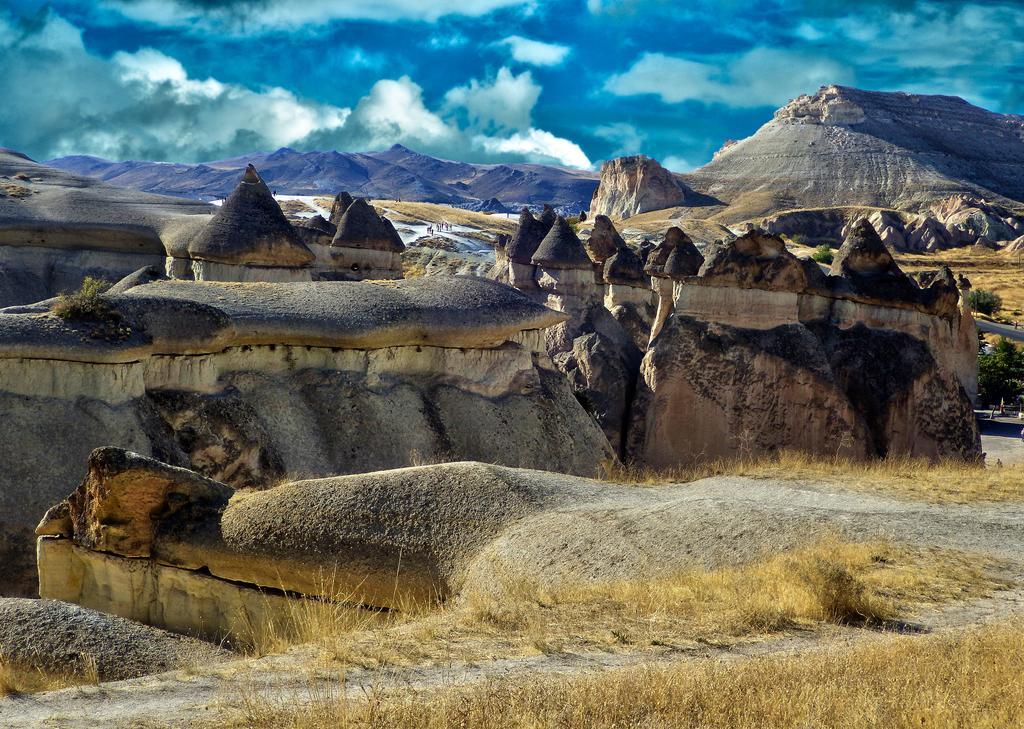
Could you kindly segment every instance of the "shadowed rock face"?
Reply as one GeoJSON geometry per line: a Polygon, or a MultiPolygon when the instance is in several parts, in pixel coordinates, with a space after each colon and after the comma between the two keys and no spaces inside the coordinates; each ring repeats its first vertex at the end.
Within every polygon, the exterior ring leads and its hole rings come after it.
{"type": "Polygon", "coordinates": [[[664,273],[668,278],[677,279],[697,275],[704,263],[704,257],[686,234],[680,230],[680,234],[673,234],[674,245],[664,265],[664,273]]]}
{"type": "Polygon", "coordinates": [[[676,246],[687,238],[685,234],[680,228],[673,226],[668,229],[663,240],[649,254],[646,261],[645,272],[652,276],[659,277],[666,277],[664,268],[669,256],[676,246]]]}
{"type": "Polygon", "coordinates": [[[337,231],[336,226],[324,218],[320,215],[316,215],[308,220],[304,220],[295,224],[295,230],[301,240],[306,244],[330,245],[337,231]]]}
{"type": "Polygon", "coordinates": [[[903,273],[869,221],[863,218],[855,226],[834,258],[831,268],[832,275],[844,277],[855,292],[863,296],[906,301],[913,301],[920,298],[918,287],[903,273]]]}
{"type": "Polygon", "coordinates": [[[618,251],[626,246],[625,242],[614,227],[610,219],[604,215],[598,215],[594,220],[594,225],[591,234],[586,243],[587,252],[595,262],[603,263],[618,251]]]}
{"type": "Polygon", "coordinates": [[[331,245],[335,247],[343,247],[399,253],[406,249],[400,237],[389,220],[378,214],[367,201],[361,198],[351,203],[338,224],[337,231],[331,245]]]}
{"type": "Polygon", "coordinates": [[[189,243],[188,251],[191,258],[228,264],[285,267],[301,267],[310,264],[315,257],[300,239],[284,215],[269,189],[261,179],[253,166],[249,165],[240,183],[201,232],[189,243]]]}
{"type": "Polygon", "coordinates": [[[648,288],[648,278],[644,272],[643,262],[635,252],[625,244],[604,262],[604,279],[608,283],[648,288]]]}
{"type": "Polygon", "coordinates": [[[517,264],[531,265],[533,257],[542,241],[549,231],[554,221],[548,222],[537,220],[529,210],[524,207],[520,214],[519,225],[515,234],[507,247],[507,254],[510,261],[517,264]]]}
{"type": "Polygon", "coordinates": [[[733,286],[741,288],[764,288],[791,291],[803,291],[808,285],[806,273],[799,261],[789,252],[781,239],[755,229],[727,243],[717,244],[710,248],[699,272],[702,283],[718,286],[733,286]]]}
{"type": "Polygon", "coordinates": [[[344,214],[354,201],[352,196],[347,191],[342,191],[335,196],[330,213],[329,222],[335,226],[339,225],[344,214]]]}

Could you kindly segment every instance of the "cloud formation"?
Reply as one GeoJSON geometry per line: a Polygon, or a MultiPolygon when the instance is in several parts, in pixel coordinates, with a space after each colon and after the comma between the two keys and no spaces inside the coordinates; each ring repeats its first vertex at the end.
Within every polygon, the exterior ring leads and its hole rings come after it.
{"type": "Polygon", "coordinates": [[[517,35],[511,35],[499,41],[498,45],[507,46],[513,59],[519,62],[537,66],[556,66],[560,64],[567,58],[571,51],[570,47],[565,45],[542,42],[517,35]]]}
{"type": "Polygon", "coordinates": [[[530,5],[530,0],[102,0],[103,7],[126,18],[159,26],[201,30],[215,29],[226,32],[246,34],[327,24],[338,20],[409,21],[433,22],[447,16],[479,17],[503,8],[530,5]]]}
{"type": "Polygon", "coordinates": [[[421,87],[408,77],[378,80],[351,109],[303,98],[283,88],[272,86],[254,89],[212,78],[192,78],[178,60],[151,47],[103,58],[88,51],[80,30],[52,12],[35,27],[28,29],[0,15],[0,54],[6,61],[0,80],[0,135],[5,145],[44,157],[86,153],[114,159],[144,159],[195,162],[285,146],[309,149],[367,150],[403,143],[426,152],[454,157],[517,161],[540,161],[585,167],[591,164],[579,146],[532,126],[531,115],[541,91],[528,71],[517,75],[503,67],[494,78],[451,89],[440,112],[427,108],[421,87]]]}
{"type": "Polygon", "coordinates": [[[655,95],[668,104],[692,101],[736,107],[777,106],[794,97],[830,83],[851,83],[855,77],[853,71],[837,61],[817,54],[762,47],[758,47],[741,54],[709,62],[655,53],[644,53],[626,72],[609,77],[604,89],[618,96],[655,95]]]}

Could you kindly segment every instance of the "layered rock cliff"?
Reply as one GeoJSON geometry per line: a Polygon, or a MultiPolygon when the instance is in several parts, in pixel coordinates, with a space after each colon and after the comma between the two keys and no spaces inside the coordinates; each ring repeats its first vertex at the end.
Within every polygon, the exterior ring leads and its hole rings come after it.
{"type": "Polygon", "coordinates": [[[653,159],[643,156],[615,158],[603,164],[599,183],[591,202],[589,214],[592,218],[598,215],[623,218],[650,211],[686,204],[690,191],[670,172],[653,159]]]}

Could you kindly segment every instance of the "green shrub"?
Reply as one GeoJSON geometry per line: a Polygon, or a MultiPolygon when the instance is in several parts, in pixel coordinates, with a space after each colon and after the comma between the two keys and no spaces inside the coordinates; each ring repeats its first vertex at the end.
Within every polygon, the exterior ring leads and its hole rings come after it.
{"type": "Polygon", "coordinates": [[[1024,390],[1024,353],[1006,338],[1000,338],[990,352],[979,354],[978,360],[979,370],[979,388],[985,401],[993,404],[1003,400],[1007,402],[1015,400],[1024,390]]]}
{"type": "Polygon", "coordinates": [[[1001,309],[1002,305],[1001,297],[997,294],[991,291],[984,289],[973,289],[969,296],[969,300],[972,307],[977,312],[988,315],[993,315],[1001,309]]]}
{"type": "Polygon", "coordinates": [[[64,320],[92,321],[109,319],[113,313],[102,295],[110,286],[109,282],[87,276],[77,291],[72,293],[61,293],[52,309],[53,313],[64,320]]]}
{"type": "Polygon", "coordinates": [[[826,264],[831,264],[834,259],[834,255],[830,246],[826,244],[822,244],[817,247],[812,255],[812,259],[819,263],[826,264]]]}

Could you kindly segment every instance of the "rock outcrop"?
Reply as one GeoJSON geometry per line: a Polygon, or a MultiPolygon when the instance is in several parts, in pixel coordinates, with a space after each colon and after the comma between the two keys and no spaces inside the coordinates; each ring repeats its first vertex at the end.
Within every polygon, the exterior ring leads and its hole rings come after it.
{"type": "Polygon", "coordinates": [[[318,214],[309,219],[298,222],[294,225],[295,231],[305,245],[330,246],[337,231],[336,226],[318,214]]]}
{"type": "Polygon", "coordinates": [[[209,221],[215,207],[192,200],[148,194],[114,186],[37,163],[16,152],[0,149],[0,179],[20,194],[0,194],[0,308],[45,300],[61,292],[77,290],[86,276],[115,281],[145,266],[158,266],[162,271],[169,248],[187,245],[188,240],[209,221]]]}
{"type": "MultiPolygon", "coordinates": [[[[333,610],[362,605],[401,610],[476,593],[504,600],[503,585],[537,584],[543,587],[651,579],[693,569],[733,566],[802,544],[823,533],[852,531],[869,538],[891,529],[891,514],[875,514],[867,504],[852,513],[793,507],[803,492],[757,502],[729,497],[745,484],[714,482],[644,489],[545,472],[465,462],[283,483],[262,492],[235,494],[224,506],[190,514],[188,499],[167,499],[174,512],[156,511],[147,558],[90,550],[64,525],[45,529],[39,540],[41,593],[173,630],[244,639],[247,624],[273,625],[281,614],[294,616],[300,596],[342,601],[333,610]]],[[[135,456],[123,457],[152,473],[162,467],[135,456]]],[[[111,503],[103,511],[115,515],[121,504],[101,489],[97,494],[111,503]]],[[[71,497],[63,505],[71,513],[82,500],[71,497]]],[[[103,476],[90,467],[90,477],[101,484],[103,476]]]]}
{"type": "Polygon", "coordinates": [[[402,277],[401,253],[406,248],[391,222],[375,210],[366,200],[360,198],[355,200],[348,206],[337,225],[337,230],[330,247],[330,268],[334,273],[329,277],[338,280],[393,279],[402,277]]]}
{"type": "Polygon", "coordinates": [[[315,256],[299,237],[255,168],[250,163],[236,188],[200,233],[189,242],[188,249],[194,280],[250,281],[255,280],[309,280],[308,268],[315,256]]]}
{"type": "Polygon", "coordinates": [[[599,183],[591,202],[589,213],[591,217],[602,215],[623,219],[642,213],[686,204],[688,190],[684,184],[655,160],[644,156],[615,158],[603,164],[599,183]]]}
{"type": "Polygon", "coordinates": [[[592,231],[586,243],[586,248],[591,259],[603,265],[607,259],[618,251],[626,246],[625,242],[614,227],[611,220],[605,215],[597,215],[594,220],[592,231]]]}
{"type": "Polygon", "coordinates": [[[970,460],[980,457],[980,442],[970,399],[976,388],[976,331],[968,306],[958,306],[959,294],[951,273],[944,271],[927,278],[923,289],[902,273],[867,220],[858,224],[836,256],[830,277],[813,261],[794,258],[779,238],[755,230],[711,249],[696,275],[681,275],[693,269],[692,255],[673,283],[674,311],[650,346],[643,362],[626,451],[638,463],[657,468],[676,466],[707,458],[756,455],[787,449],[863,458],[896,455],[933,459],[956,457],[970,460]]]}
{"type": "Polygon", "coordinates": [[[335,195],[329,217],[329,222],[336,227],[340,224],[342,217],[354,201],[353,197],[346,191],[341,191],[335,195]]]}
{"type": "Polygon", "coordinates": [[[0,435],[8,444],[0,453],[0,545],[7,545],[0,573],[15,572],[0,593],[24,592],[25,555],[32,555],[24,530],[37,521],[62,484],[80,479],[85,456],[94,447],[117,445],[240,486],[263,487],[288,475],[332,475],[408,465],[419,459],[465,458],[590,474],[612,453],[603,433],[579,405],[545,351],[544,330],[566,319],[508,287],[479,279],[438,276],[377,284],[358,282],[314,282],[286,284],[155,281],[104,297],[104,318],[60,319],[42,308],[0,316],[0,435]]]}

